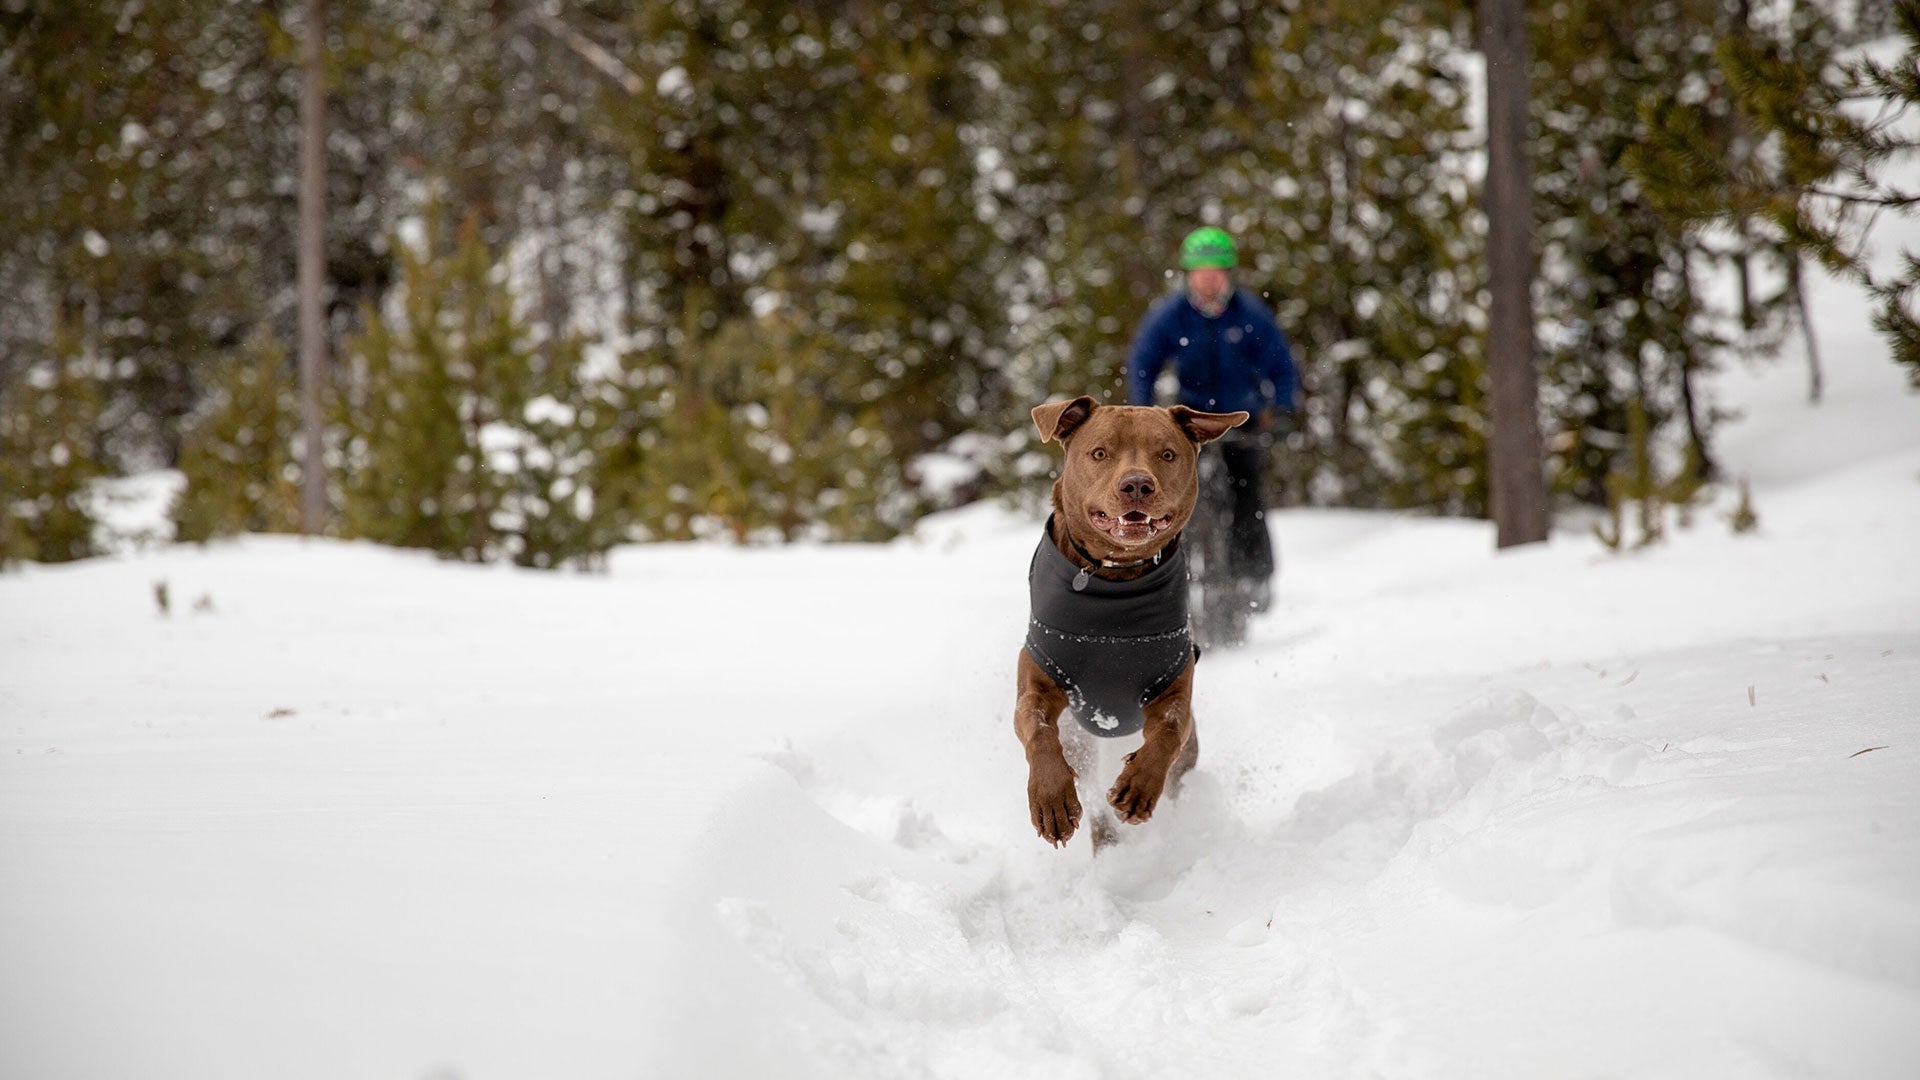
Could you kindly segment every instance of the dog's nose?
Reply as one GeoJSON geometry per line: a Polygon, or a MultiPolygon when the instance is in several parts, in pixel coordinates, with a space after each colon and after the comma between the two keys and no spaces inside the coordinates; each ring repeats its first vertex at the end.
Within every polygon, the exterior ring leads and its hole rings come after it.
{"type": "Polygon", "coordinates": [[[1124,497],[1131,499],[1144,499],[1152,496],[1156,489],[1152,475],[1142,472],[1134,472],[1121,477],[1119,489],[1124,497]]]}

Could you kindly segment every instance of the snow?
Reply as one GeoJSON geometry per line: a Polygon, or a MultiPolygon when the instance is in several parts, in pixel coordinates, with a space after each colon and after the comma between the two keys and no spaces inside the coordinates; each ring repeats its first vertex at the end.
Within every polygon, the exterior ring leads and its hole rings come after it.
{"type": "Polygon", "coordinates": [[[168,509],[186,483],[184,475],[174,470],[162,470],[129,477],[109,477],[96,481],[89,491],[88,510],[95,520],[94,541],[96,548],[103,552],[127,552],[172,542],[175,532],[168,509]]]}
{"type": "Polygon", "coordinates": [[[604,576],[471,567],[356,543],[260,537],[202,548],[145,541],[109,558],[0,576],[0,1075],[31,1077],[993,1076],[1906,1077],[1920,1060],[1920,513],[1920,405],[1839,290],[1818,292],[1828,400],[1809,407],[1796,363],[1726,374],[1715,401],[1744,411],[1719,443],[1730,472],[1752,477],[1759,531],[1732,534],[1727,492],[1661,545],[1616,556],[1572,526],[1544,545],[1495,554],[1486,523],[1327,510],[1276,513],[1281,598],[1244,649],[1207,655],[1197,681],[1201,765],[1180,797],[1096,859],[1083,835],[1058,852],[1032,836],[1009,709],[1036,519],[984,504],[937,516],[896,544],[742,549],[709,543],[621,548],[604,576]]]}

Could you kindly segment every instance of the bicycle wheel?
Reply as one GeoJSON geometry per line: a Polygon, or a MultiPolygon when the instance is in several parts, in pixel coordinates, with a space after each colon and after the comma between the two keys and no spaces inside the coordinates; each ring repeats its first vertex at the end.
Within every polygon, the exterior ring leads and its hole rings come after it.
{"type": "Polygon", "coordinates": [[[1249,610],[1243,588],[1232,572],[1229,523],[1233,510],[1232,484],[1226,467],[1217,450],[1210,447],[1201,451],[1199,493],[1195,509],[1183,537],[1190,565],[1190,603],[1196,639],[1202,647],[1229,648],[1244,643],[1249,610]]]}

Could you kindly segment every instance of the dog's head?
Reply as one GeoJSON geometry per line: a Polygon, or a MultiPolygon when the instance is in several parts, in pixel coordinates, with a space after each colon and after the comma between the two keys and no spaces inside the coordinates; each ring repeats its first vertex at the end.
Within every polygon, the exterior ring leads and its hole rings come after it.
{"type": "Polygon", "coordinates": [[[1193,512],[1198,490],[1198,450],[1249,418],[1245,411],[1223,414],[1201,412],[1184,407],[1099,406],[1090,396],[1036,406],[1031,413],[1043,441],[1059,440],[1065,449],[1065,462],[1054,487],[1054,512],[1071,535],[1099,557],[1113,560],[1144,558],[1161,549],[1183,528],[1193,512]]]}

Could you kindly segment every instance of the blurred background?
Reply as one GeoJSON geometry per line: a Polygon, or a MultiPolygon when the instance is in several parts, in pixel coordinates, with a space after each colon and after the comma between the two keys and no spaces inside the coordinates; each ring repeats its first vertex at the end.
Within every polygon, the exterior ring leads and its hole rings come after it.
{"type": "MultiPolygon", "coordinates": [[[[299,529],[306,452],[300,407],[298,245],[303,137],[324,143],[323,354],[317,416],[327,506],[310,529],[487,561],[588,566],[615,543],[667,539],[886,539],[929,511],[988,496],[1034,497],[1049,481],[1026,411],[1047,398],[1089,392],[1119,400],[1125,344],[1150,302],[1174,288],[1178,239],[1196,223],[1222,224],[1240,241],[1239,281],[1264,297],[1292,339],[1304,380],[1301,422],[1275,460],[1273,501],[1486,513],[1484,94],[1474,6],[1461,0],[840,2],[519,0],[0,0],[0,562],[90,555],[113,477],[160,476],[177,538],[299,529]],[[309,40],[325,108],[303,118],[309,40]]],[[[1920,370],[1920,344],[1907,303],[1916,269],[1875,278],[1860,252],[1871,224],[1913,208],[1904,111],[1920,100],[1920,9],[1906,0],[1561,0],[1530,5],[1536,328],[1549,482],[1565,506],[1603,507],[1658,486],[1675,498],[1715,475],[1715,406],[1695,392],[1705,372],[1790,351],[1818,396],[1818,326],[1808,328],[1802,283],[1817,268],[1873,290],[1897,359],[1920,370]]]]}

